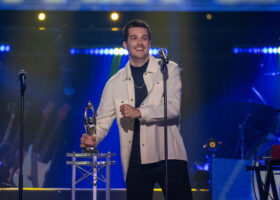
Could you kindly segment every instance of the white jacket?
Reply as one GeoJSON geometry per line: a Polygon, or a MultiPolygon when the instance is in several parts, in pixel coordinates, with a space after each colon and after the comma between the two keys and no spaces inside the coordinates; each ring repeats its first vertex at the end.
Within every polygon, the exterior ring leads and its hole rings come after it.
{"type": "MultiPolygon", "coordinates": [[[[97,113],[97,123],[96,128],[97,144],[99,144],[106,135],[113,121],[116,117],[119,130],[121,150],[121,157],[124,175],[124,178],[126,178],[132,145],[134,125],[134,119],[126,118],[123,117],[120,112],[120,106],[123,104],[128,104],[134,107],[135,103],[134,83],[130,68],[129,61],[124,68],[119,71],[106,83],[97,113]]],[[[163,97],[163,85],[162,74],[160,70],[159,60],[151,56],[150,57],[146,72],[143,74],[145,83],[148,91],[148,95],[139,108],[141,113],[140,124],[140,133],[141,163],[145,164],[157,162],[165,159],[164,152],[164,131],[163,120],[164,116],[163,97]]],[[[170,61],[168,65],[167,96],[167,100],[168,108],[167,112],[168,118],[168,158],[170,159],[187,160],[186,152],[180,132],[179,124],[180,116],[181,92],[182,83],[181,85],[180,69],[177,64],[170,61]]]]}

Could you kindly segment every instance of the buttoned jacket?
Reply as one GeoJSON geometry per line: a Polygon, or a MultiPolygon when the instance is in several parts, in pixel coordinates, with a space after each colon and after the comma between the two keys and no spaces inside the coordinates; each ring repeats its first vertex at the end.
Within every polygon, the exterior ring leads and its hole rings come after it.
{"type": "MultiPolygon", "coordinates": [[[[97,113],[96,136],[98,145],[106,135],[116,117],[119,131],[121,151],[121,157],[124,175],[126,179],[132,145],[134,125],[134,119],[123,117],[120,111],[121,104],[128,104],[135,107],[135,92],[129,61],[124,68],[120,70],[112,77],[108,81],[105,86],[97,113]]],[[[164,109],[163,104],[164,100],[163,95],[163,80],[160,68],[159,60],[151,56],[146,71],[143,75],[144,81],[147,88],[148,94],[138,109],[141,111],[140,126],[140,141],[141,163],[145,164],[157,162],[165,159],[164,148],[164,109]]],[[[187,160],[186,150],[180,132],[179,124],[180,118],[181,92],[181,82],[180,69],[176,63],[170,61],[168,65],[167,94],[167,102],[168,106],[167,115],[168,121],[168,159],[187,160]]]]}

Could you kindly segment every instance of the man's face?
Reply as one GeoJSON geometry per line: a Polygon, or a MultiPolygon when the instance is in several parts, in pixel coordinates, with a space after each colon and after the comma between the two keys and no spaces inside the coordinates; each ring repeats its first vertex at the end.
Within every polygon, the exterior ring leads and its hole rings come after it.
{"type": "Polygon", "coordinates": [[[146,61],[149,57],[149,51],[151,44],[148,33],[147,29],[142,27],[132,27],[128,29],[128,36],[127,41],[125,41],[123,42],[123,46],[127,49],[129,53],[130,59],[146,61]]]}

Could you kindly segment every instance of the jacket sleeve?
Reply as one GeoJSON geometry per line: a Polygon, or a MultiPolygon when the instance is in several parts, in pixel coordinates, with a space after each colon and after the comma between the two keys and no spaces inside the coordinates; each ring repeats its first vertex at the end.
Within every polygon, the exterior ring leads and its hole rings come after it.
{"type": "Polygon", "coordinates": [[[106,84],[104,89],[102,95],[101,99],[100,104],[97,111],[96,126],[96,139],[97,145],[101,142],[108,133],[109,130],[116,115],[115,110],[112,91],[110,87],[110,82],[109,80],[106,84]]]}
{"type": "MultiPolygon", "coordinates": [[[[180,71],[179,65],[175,64],[171,64],[173,65],[168,66],[168,70],[167,89],[167,118],[170,119],[175,119],[180,118],[181,95],[182,85],[180,71]]],[[[139,107],[139,109],[141,113],[141,117],[139,120],[142,122],[159,122],[164,120],[164,97],[162,97],[161,102],[159,105],[148,105],[139,107]]]]}

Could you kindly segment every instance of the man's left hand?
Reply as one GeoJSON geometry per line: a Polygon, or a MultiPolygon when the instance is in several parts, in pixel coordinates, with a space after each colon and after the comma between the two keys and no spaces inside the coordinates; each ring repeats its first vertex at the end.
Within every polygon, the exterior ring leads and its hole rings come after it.
{"type": "Polygon", "coordinates": [[[135,108],[130,105],[126,104],[124,104],[120,106],[120,110],[121,114],[125,117],[132,118],[140,118],[141,116],[141,111],[140,113],[139,109],[135,108]]]}

